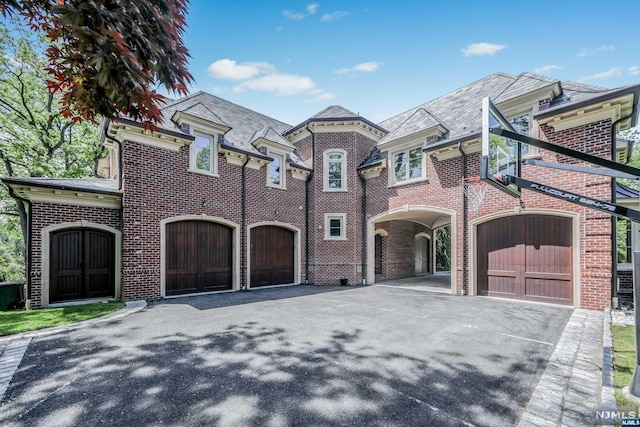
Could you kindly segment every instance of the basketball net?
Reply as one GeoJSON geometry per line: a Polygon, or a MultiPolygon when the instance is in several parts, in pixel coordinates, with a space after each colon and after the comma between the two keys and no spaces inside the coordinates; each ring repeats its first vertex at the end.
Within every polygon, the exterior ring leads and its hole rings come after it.
{"type": "Polygon", "coordinates": [[[488,188],[487,184],[478,177],[472,177],[468,178],[462,178],[462,189],[467,199],[468,204],[467,205],[470,212],[477,213],[480,209],[482,203],[488,188]]]}

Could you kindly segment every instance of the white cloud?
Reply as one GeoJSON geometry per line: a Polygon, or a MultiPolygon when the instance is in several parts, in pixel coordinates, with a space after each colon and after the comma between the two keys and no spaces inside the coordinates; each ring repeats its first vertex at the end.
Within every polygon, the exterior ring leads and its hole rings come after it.
{"type": "Polygon", "coordinates": [[[340,20],[344,18],[349,15],[350,15],[350,13],[345,11],[337,11],[330,13],[326,13],[321,17],[320,22],[328,22],[340,20]]]}
{"type": "Polygon", "coordinates": [[[373,72],[379,69],[382,63],[377,61],[370,61],[372,62],[361,63],[349,68],[342,68],[335,71],[336,74],[345,74],[357,72],[373,72]]]}
{"type": "Polygon", "coordinates": [[[535,73],[542,74],[552,73],[554,71],[562,70],[564,66],[552,65],[546,65],[541,67],[534,70],[535,73]]]}
{"type": "Polygon", "coordinates": [[[474,43],[467,46],[466,48],[462,49],[463,56],[490,56],[506,48],[508,45],[501,45],[483,42],[478,43],[474,43]]]}
{"type": "Polygon", "coordinates": [[[247,80],[234,88],[234,92],[240,92],[246,90],[254,90],[273,93],[282,96],[289,96],[309,92],[315,88],[315,84],[312,79],[306,76],[301,76],[284,73],[275,72],[263,76],[247,80]]]}
{"type": "Polygon", "coordinates": [[[283,16],[289,19],[296,20],[301,20],[307,17],[307,16],[315,14],[318,8],[319,8],[319,4],[315,3],[310,3],[305,9],[307,13],[301,12],[296,12],[291,9],[283,10],[283,16]]]}
{"type": "Polygon", "coordinates": [[[227,89],[223,87],[217,86],[215,86],[211,88],[211,91],[216,94],[222,94],[227,92],[227,89]]]}
{"type": "Polygon", "coordinates": [[[633,66],[629,68],[629,74],[634,75],[640,75],[640,66],[633,66]]]}
{"type": "Polygon", "coordinates": [[[304,101],[307,103],[312,103],[323,102],[335,99],[337,96],[336,94],[325,92],[319,89],[316,89],[310,92],[313,97],[304,101]]]}
{"type": "Polygon", "coordinates": [[[207,69],[209,76],[219,79],[230,80],[244,80],[255,76],[263,72],[267,72],[275,69],[271,64],[264,62],[247,62],[242,64],[238,64],[234,61],[229,59],[221,59],[211,64],[207,69]]]}
{"type": "Polygon", "coordinates": [[[579,52],[575,55],[578,57],[583,57],[595,55],[601,52],[606,51],[611,51],[615,49],[616,48],[612,45],[605,45],[594,48],[584,48],[579,52]]]}
{"type": "Polygon", "coordinates": [[[619,67],[614,67],[604,71],[588,76],[581,78],[580,81],[599,80],[605,79],[620,75],[622,73],[622,69],[619,67]]]}

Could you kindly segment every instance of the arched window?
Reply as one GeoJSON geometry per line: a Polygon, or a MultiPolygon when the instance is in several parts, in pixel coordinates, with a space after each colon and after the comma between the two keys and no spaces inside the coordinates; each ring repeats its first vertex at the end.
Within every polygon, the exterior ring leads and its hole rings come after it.
{"type": "Polygon", "coordinates": [[[347,191],[346,151],[342,150],[335,149],[331,150],[324,151],[324,166],[323,170],[324,174],[324,191],[347,191]]]}

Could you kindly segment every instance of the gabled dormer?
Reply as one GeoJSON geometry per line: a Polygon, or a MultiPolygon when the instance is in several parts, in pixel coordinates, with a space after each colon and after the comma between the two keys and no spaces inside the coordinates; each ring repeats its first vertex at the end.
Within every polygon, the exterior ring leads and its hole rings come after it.
{"type": "Polygon", "coordinates": [[[171,118],[172,121],[182,132],[193,136],[194,140],[190,145],[190,153],[189,170],[193,172],[218,176],[218,145],[225,133],[232,129],[224,121],[202,103],[194,103],[182,109],[177,109],[171,118]]]}

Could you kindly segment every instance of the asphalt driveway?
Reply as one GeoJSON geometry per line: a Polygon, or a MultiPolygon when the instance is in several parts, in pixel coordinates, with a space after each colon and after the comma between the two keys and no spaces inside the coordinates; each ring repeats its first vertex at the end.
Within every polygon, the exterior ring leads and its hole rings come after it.
{"type": "Polygon", "coordinates": [[[351,288],[300,286],[166,300],[99,328],[86,328],[33,340],[0,406],[0,425],[33,426],[81,425],[270,426],[304,425],[405,426],[513,425],[517,422],[571,313],[571,309],[481,298],[462,297],[381,286],[351,288]]]}

